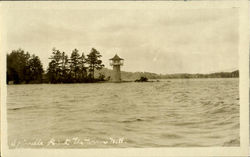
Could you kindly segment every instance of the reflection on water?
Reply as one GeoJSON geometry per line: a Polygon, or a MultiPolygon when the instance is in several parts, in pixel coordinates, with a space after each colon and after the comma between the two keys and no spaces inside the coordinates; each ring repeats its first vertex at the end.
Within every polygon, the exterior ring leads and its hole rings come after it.
{"type": "Polygon", "coordinates": [[[10,147],[28,147],[79,148],[134,147],[181,147],[204,146],[239,146],[239,79],[183,79],[181,80],[162,80],[161,82],[147,83],[106,83],[84,84],[64,84],[52,85],[48,84],[36,85],[11,85],[7,87],[8,91],[7,105],[8,111],[8,139],[10,147]]]}

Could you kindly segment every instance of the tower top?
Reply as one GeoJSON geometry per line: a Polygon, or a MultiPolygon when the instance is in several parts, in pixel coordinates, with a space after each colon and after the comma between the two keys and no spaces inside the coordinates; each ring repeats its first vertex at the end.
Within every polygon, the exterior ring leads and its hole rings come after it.
{"type": "Polygon", "coordinates": [[[125,60],[121,58],[116,54],[113,58],[109,59],[110,60],[114,60],[112,61],[117,60],[115,61],[120,60],[125,60]]]}

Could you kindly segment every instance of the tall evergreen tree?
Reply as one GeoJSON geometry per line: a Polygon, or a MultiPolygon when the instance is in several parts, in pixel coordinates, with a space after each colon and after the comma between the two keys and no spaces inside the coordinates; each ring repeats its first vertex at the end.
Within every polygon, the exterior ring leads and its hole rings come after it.
{"type": "Polygon", "coordinates": [[[87,56],[86,62],[90,65],[89,66],[90,77],[93,81],[94,79],[94,73],[95,69],[99,70],[103,68],[105,66],[102,64],[102,60],[99,59],[103,56],[101,56],[99,51],[98,51],[94,48],[92,48],[90,53],[87,56]]]}
{"type": "Polygon", "coordinates": [[[31,79],[28,81],[33,81],[42,82],[42,75],[44,71],[43,68],[42,64],[38,56],[32,55],[32,56],[28,62],[29,79],[31,79]]]}
{"type": "Polygon", "coordinates": [[[48,59],[52,59],[51,60],[49,64],[48,71],[47,69],[48,73],[47,72],[49,79],[52,83],[56,83],[61,82],[60,74],[61,72],[60,62],[62,58],[62,53],[60,51],[55,48],[53,48],[52,51],[52,56],[48,59]]]}
{"type": "Polygon", "coordinates": [[[66,56],[65,52],[62,52],[61,57],[61,61],[59,62],[59,66],[61,73],[60,72],[60,77],[63,83],[64,82],[69,82],[69,70],[70,70],[68,66],[68,64],[69,60],[67,54],[66,56]]]}
{"type": "Polygon", "coordinates": [[[72,75],[71,75],[75,83],[78,79],[78,74],[80,71],[80,64],[79,66],[80,60],[80,56],[78,52],[80,52],[76,49],[74,49],[71,54],[70,60],[69,64],[70,62],[70,70],[72,75]]]}
{"type": "Polygon", "coordinates": [[[86,80],[87,74],[87,67],[85,66],[86,62],[86,59],[84,54],[83,52],[79,59],[80,72],[79,76],[80,74],[80,82],[84,82],[86,80]]]}

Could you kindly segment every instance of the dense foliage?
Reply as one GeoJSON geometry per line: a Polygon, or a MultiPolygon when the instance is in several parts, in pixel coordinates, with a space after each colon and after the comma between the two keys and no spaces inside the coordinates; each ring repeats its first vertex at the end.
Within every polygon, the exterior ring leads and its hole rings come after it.
{"type": "Polygon", "coordinates": [[[14,50],[9,54],[7,54],[7,82],[12,82],[16,84],[21,83],[38,83],[42,82],[43,67],[41,62],[38,56],[33,55],[31,56],[29,52],[26,52],[25,54],[24,50],[20,49],[16,50],[14,50]]]}
{"type": "Polygon", "coordinates": [[[74,49],[71,54],[70,58],[63,52],[54,48],[52,51],[52,56],[50,57],[51,61],[50,60],[49,66],[47,70],[48,82],[53,83],[74,83],[91,82],[102,81],[105,79],[104,78],[101,74],[98,79],[94,77],[94,73],[95,69],[99,70],[103,68],[104,66],[101,60],[100,61],[101,56],[100,53],[96,49],[92,48],[91,52],[87,55],[87,59],[84,54],[83,52],[80,56],[78,49],[74,49]]]}
{"type": "Polygon", "coordinates": [[[94,73],[95,69],[99,70],[103,68],[105,66],[102,64],[102,60],[98,59],[103,56],[100,55],[100,51],[99,53],[96,49],[92,48],[91,52],[87,56],[86,62],[89,64],[89,69],[90,75],[89,73],[90,78],[94,79],[92,78],[94,78],[94,73]]]}

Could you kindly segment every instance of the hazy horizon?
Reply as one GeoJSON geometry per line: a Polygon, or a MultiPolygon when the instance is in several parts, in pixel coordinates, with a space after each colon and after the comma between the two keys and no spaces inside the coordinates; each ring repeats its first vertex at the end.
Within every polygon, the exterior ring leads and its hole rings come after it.
{"type": "Polygon", "coordinates": [[[25,9],[14,7],[8,9],[8,13],[4,17],[4,25],[7,29],[7,37],[6,41],[7,45],[7,54],[16,49],[21,48],[31,53],[39,56],[43,64],[44,69],[48,69],[47,68],[53,47],[66,52],[69,56],[73,49],[77,48],[80,53],[88,54],[93,46],[101,53],[105,67],[111,69],[109,65],[109,59],[116,54],[125,59],[124,65],[121,69],[122,71],[137,72],[135,71],[150,72],[160,74],[187,73],[207,73],[218,72],[233,69],[239,69],[238,64],[238,29],[239,25],[238,20],[238,9],[234,8],[226,9],[157,9],[144,10],[143,8],[132,8],[128,10],[120,8],[109,10],[102,8],[98,8],[91,9],[83,7],[79,10],[65,9],[45,9],[33,8],[25,9]]]}
{"type": "MultiPolygon", "coordinates": [[[[170,75],[174,74],[172,75],[179,74],[208,74],[215,73],[228,72],[232,72],[240,69],[224,69],[226,70],[218,71],[211,72],[205,73],[158,73],[147,71],[135,71],[131,73],[138,73],[136,72],[141,73],[153,73],[159,75],[170,75]]],[[[112,67],[103,67],[109,70],[112,70],[112,67]]],[[[132,71],[127,71],[121,70],[121,72],[130,72],[132,71]]]]}

